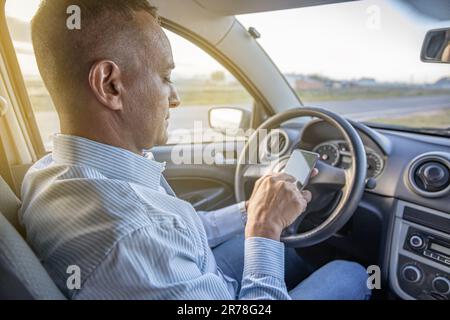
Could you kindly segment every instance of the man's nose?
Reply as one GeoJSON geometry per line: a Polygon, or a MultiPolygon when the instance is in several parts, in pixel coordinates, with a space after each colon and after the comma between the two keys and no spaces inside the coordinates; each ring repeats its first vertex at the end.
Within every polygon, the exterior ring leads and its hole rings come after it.
{"type": "Polygon", "coordinates": [[[171,94],[169,98],[169,107],[171,108],[175,108],[179,106],[181,102],[178,94],[176,89],[173,87],[172,86],[171,94]]]}

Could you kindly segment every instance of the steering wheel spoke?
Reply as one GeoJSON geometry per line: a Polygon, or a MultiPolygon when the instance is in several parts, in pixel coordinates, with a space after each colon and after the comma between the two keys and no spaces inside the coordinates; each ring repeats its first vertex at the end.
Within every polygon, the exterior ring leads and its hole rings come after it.
{"type": "Polygon", "coordinates": [[[322,161],[317,161],[316,167],[319,171],[319,175],[311,179],[307,187],[308,188],[312,187],[316,188],[320,188],[322,190],[326,190],[331,192],[340,190],[346,186],[348,181],[348,172],[344,169],[338,168],[330,165],[322,161]]]}

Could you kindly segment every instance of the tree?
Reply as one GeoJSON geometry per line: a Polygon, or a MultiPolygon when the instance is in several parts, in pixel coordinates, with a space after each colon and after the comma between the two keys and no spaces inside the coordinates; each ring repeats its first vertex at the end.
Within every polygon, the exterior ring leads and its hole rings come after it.
{"type": "Polygon", "coordinates": [[[225,81],[225,73],[222,71],[216,71],[212,73],[210,77],[212,81],[217,82],[221,82],[225,81]]]}

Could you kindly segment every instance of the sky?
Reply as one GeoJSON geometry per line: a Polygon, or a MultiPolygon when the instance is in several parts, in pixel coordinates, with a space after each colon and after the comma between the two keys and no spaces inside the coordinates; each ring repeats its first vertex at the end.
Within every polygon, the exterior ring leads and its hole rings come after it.
{"type": "Polygon", "coordinates": [[[239,19],[245,27],[254,26],[262,35],[260,43],[283,72],[315,73],[338,79],[346,79],[366,77],[373,77],[379,81],[426,82],[433,82],[444,76],[450,76],[450,65],[424,63],[420,61],[420,52],[425,34],[429,27],[431,21],[423,20],[409,12],[397,11],[399,7],[392,5],[396,2],[391,0],[384,1],[361,1],[281,11],[240,16],[239,19]]]}
{"type": "MultiPolygon", "coordinates": [[[[254,27],[263,35],[258,41],[271,57],[283,73],[318,74],[336,79],[356,79],[364,77],[373,78],[381,82],[432,83],[443,77],[450,76],[450,65],[424,63],[420,61],[420,52],[424,36],[427,30],[432,28],[432,23],[404,10],[399,10],[399,5],[392,5],[395,0],[366,0],[355,2],[238,16],[239,21],[246,27],[254,27]]],[[[174,75],[181,77],[209,74],[214,71],[223,69],[217,62],[179,36],[169,33],[174,53],[174,57],[177,67],[174,75]],[[198,57],[194,61],[190,57],[198,57]]],[[[27,21],[31,20],[40,0],[8,0],[6,4],[7,15],[27,21]]],[[[24,72],[35,74],[36,70],[32,56],[20,54],[19,59],[24,72]]]]}

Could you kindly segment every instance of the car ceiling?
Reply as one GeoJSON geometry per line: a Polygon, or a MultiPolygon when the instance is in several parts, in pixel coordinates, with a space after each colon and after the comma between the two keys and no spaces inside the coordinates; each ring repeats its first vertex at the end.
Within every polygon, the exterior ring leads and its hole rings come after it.
{"type": "Polygon", "coordinates": [[[261,12],[297,8],[344,2],[355,1],[357,0],[275,0],[277,1],[271,0],[194,0],[197,4],[207,10],[223,15],[234,15],[261,12]]]}

